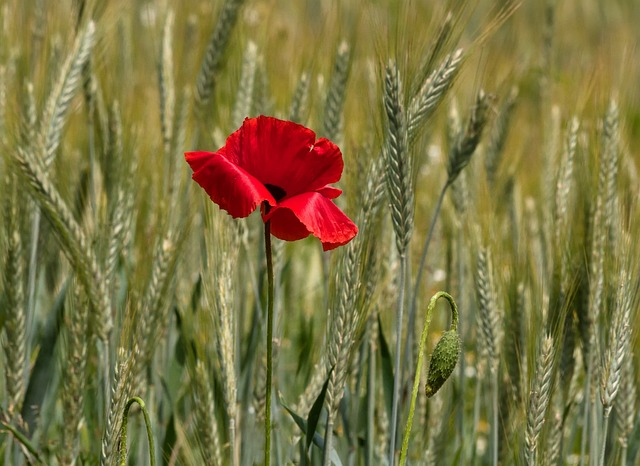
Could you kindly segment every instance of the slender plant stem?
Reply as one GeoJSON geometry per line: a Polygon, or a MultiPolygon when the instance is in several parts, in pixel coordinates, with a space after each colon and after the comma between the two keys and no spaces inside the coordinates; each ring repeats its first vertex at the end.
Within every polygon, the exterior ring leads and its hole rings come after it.
{"type": "Polygon", "coordinates": [[[499,454],[498,447],[498,376],[498,367],[494,367],[491,371],[491,380],[492,402],[492,415],[493,419],[491,432],[492,436],[492,457],[493,459],[492,466],[498,466],[498,458],[499,454]]]}
{"type": "MultiPolygon", "coordinates": [[[[88,117],[87,121],[88,127],[89,157],[89,166],[90,170],[89,177],[89,195],[91,210],[93,216],[92,221],[97,222],[97,211],[96,177],[95,132],[95,115],[94,117],[95,107],[94,98],[93,96],[89,98],[87,112],[88,110],[88,117]]],[[[89,76],[88,79],[92,79],[89,76]]]]}
{"type": "Polygon", "coordinates": [[[441,291],[434,295],[431,299],[427,309],[427,313],[421,336],[413,386],[408,417],[403,438],[400,460],[400,466],[404,466],[406,460],[410,435],[420,381],[421,370],[425,351],[426,341],[432,316],[432,313],[439,298],[443,297],[449,302],[452,314],[452,319],[451,330],[457,331],[458,319],[458,312],[456,303],[450,295],[441,291]]]}
{"type": "MultiPolygon", "coordinates": [[[[426,260],[428,251],[435,227],[436,222],[440,212],[445,194],[450,184],[448,179],[441,191],[434,210],[428,232],[423,247],[420,261],[413,289],[408,315],[408,329],[414,328],[417,302],[417,298],[419,293],[422,277],[426,263],[426,260]]],[[[411,346],[411,341],[413,334],[412,332],[408,332],[407,337],[407,344],[405,347],[404,361],[408,361],[411,346]]]]}
{"type": "Polygon", "coordinates": [[[37,449],[25,435],[18,429],[9,423],[4,421],[5,420],[0,419],[0,428],[8,430],[21,445],[40,463],[45,464],[44,459],[40,455],[37,449]]]}
{"type": "Polygon", "coordinates": [[[478,376],[476,379],[476,383],[474,401],[473,417],[471,441],[468,444],[468,451],[467,456],[469,460],[469,464],[475,464],[475,462],[477,447],[476,437],[478,433],[477,427],[480,421],[480,410],[482,402],[482,392],[483,378],[478,376]]]}
{"type": "MultiPolygon", "coordinates": [[[[270,227],[270,221],[265,222],[264,233],[265,249],[267,269],[268,292],[267,311],[267,370],[266,393],[265,428],[265,466],[270,466],[271,446],[271,403],[272,375],[273,369],[272,365],[273,347],[273,314],[274,292],[274,281],[271,240],[270,227]]],[[[265,203],[265,211],[269,208],[265,203]]]]}
{"type": "Polygon", "coordinates": [[[406,269],[406,257],[404,253],[400,255],[400,267],[399,288],[396,321],[396,335],[395,368],[393,390],[391,423],[389,445],[389,466],[393,466],[395,462],[396,435],[399,412],[399,395],[402,369],[401,366],[402,334],[405,295],[406,269]]]}
{"type": "Polygon", "coordinates": [[[584,466],[585,462],[585,455],[586,451],[589,428],[590,388],[591,389],[590,385],[591,379],[593,358],[591,356],[591,351],[589,351],[588,357],[588,363],[585,386],[583,421],[583,430],[581,442],[580,459],[580,466],[584,466]]]}
{"type": "Polygon", "coordinates": [[[120,466],[126,466],[127,462],[127,432],[129,411],[133,403],[138,403],[143,413],[149,446],[150,464],[152,466],[156,466],[155,455],[155,450],[153,436],[150,419],[146,405],[142,399],[138,397],[133,397],[128,400],[124,410],[121,432],[120,459],[120,466]]]}
{"type": "Polygon", "coordinates": [[[329,409],[325,433],[322,462],[323,466],[330,466],[331,463],[330,454],[333,448],[333,438],[334,420],[334,416],[331,409],[329,409]]]}
{"type": "MultiPolygon", "coordinates": [[[[31,348],[31,341],[33,337],[33,322],[35,314],[35,295],[37,272],[38,247],[41,216],[40,208],[32,200],[31,205],[33,212],[31,232],[31,238],[29,260],[27,291],[26,330],[26,349],[31,348]]],[[[27,380],[29,368],[25,364],[24,372],[25,380],[27,380]]]]}
{"type": "MultiPolygon", "coordinates": [[[[462,230],[458,229],[456,237],[458,256],[456,260],[458,269],[457,273],[458,277],[458,285],[456,294],[458,301],[463,308],[466,304],[466,296],[464,292],[466,288],[464,269],[464,265],[462,257],[463,237],[462,230]]],[[[457,415],[458,430],[457,442],[462,452],[465,452],[465,434],[464,430],[466,425],[465,420],[465,406],[464,399],[458,404],[457,415]]],[[[460,393],[465,393],[466,384],[465,371],[465,358],[461,357],[458,363],[458,384],[460,393]]],[[[462,326],[462,321],[460,321],[458,331],[462,341],[465,340],[464,328],[462,326]]]]}
{"type": "Polygon", "coordinates": [[[230,465],[234,466],[237,464],[236,459],[235,446],[236,432],[235,419],[229,419],[229,443],[230,465]]]}
{"type": "Polygon", "coordinates": [[[365,465],[368,466],[373,466],[374,462],[374,437],[375,433],[374,428],[375,404],[375,352],[372,344],[369,342],[368,368],[367,407],[367,451],[365,465]]]}
{"type": "MultiPolygon", "coordinates": [[[[604,414],[604,418],[602,440],[602,444],[600,458],[600,466],[605,466],[605,460],[606,444],[608,431],[609,421],[609,417],[611,409],[610,406],[605,408],[604,414]]],[[[625,463],[620,463],[623,464],[625,463]]]]}
{"type": "Polygon", "coordinates": [[[592,466],[597,466],[599,457],[598,447],[600,443],[599,420],[600,420],[599,411],[596,407],[595,400],[593,400],[591,408],[591,436],[589,448],[589,454],[590,462],[592,466]]]}

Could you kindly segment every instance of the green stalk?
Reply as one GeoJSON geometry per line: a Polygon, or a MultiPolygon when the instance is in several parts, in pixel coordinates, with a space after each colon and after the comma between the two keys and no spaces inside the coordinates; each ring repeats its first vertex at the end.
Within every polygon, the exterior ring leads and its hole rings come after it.
{"type": "Polygon", "coordinates": [[[434,295],[431,299],[427,309],[427,313],[420,340],[418,358],[415,374],[409,412],[404,434],[400,459],[400,466],[404,466],[406,460],[410,435],[418,392],[420,384],[420,375],[425,351],[426,341],[431,320],[433,310],[438,299],[443,297],[449,302],[452,314],[452,321],[450,330],[457,332],[458,320],[458,311],[456,303],[450,295],[445,292],[441,291],[434,295]]]}
{"type": "MultiPolygon", "coordinates": [[[[37,261],[39,254],[38,250],[41,213],[40,207],[31,199],[29,208],[33,209],[33,215],[31,221],[29,263],[28,270],[27,293],[27,298],[26,321],[25,325],[27,333],[26,338],[26,349],[32,348],[31,342],[33,337],[34,329],[33,321],[35,314],[35,298],[37,271],[37,261]]],[[[28,368],[25,368],[25,378],[26,380],[28,368]]]]}
{"type": "MultiPolygon", "coordinates": [[[[374,428],[375,406],[375,360],[376,354],[371,341],[369,341],[368,348],[368,367],[367,398],[367,439],[365,465],[368,466],[373,466],[374,462],[374,438],[375,432],[374,428]]],[[[370,320],[372,328],[374,323],[370,320]]]]}
{"type": "Polygon", "coordinates": [[[330,453],[333,448],[333,437],[334,419],[335,415],[333,414],[331,409],[329,409],[328,413],[326,426],[322,459],[322,466],[330,466],[331,464],[330,453]]]}
{"type": "Polygon", "coordinates": [[[482,402],[482,378],[477,375],[476,382],[473,414],[472,433],[468,447],[467,458],[470,462],[470,464],[474,464],[477,452],[477,446],[476,437],[478,433],[478,427],[480,420],[480,410],[482,402]]]}
{"type": "Polygon", "coordinates": [[[417,302],[417,296],[420,288],[420,284],[426,263],[426,259],[429,247],[433,234],[438,216],[442,206],[443,200],[447,190],[451,183],[448,179],[440,193],[434,210],[430,225],[423,247],[420,261],[417,273],[413,291],[411,305],[409,309],[410,324],[415,320],[415,310],[417,302]]]}
{"type": "MultiPolygon", "coordinates": [[[[611,406],[607,406],[604,411],[604,420],[602,440],[602,444],[600,458],[600,466],[605,466],[605,455],[607,439],[608,430],[609,422],[609,417],[611,410],[611,406]]],[[[624,465],[626,463],[619,463],[624,465]]]]}
{"type": "Polygon", "coordinates": [[[580,466],[584,466],[585,462],[587,443],[589,432],[589,423],[590,393],[591,387],[590,385],[592,373],[592,365],[593,359],[591,356],[591,352],[590,350],[587,356],[588,363],[585,384],[585,389],[583,419],[583,428],[580,453],[580,466]]]}
{"type": "MultiPolygon", "coordinates": [[[[465,288],[465,281],[464,268],[461,251],[462,251],[463,239],[462,229],[459,229],[456,236],[457,247],[458,255],[457,259],[458,275],[458,301],[460,302],[465,296],[464,292],[465,288]]],[[[465,442],[465,416],[466,418],[464,402],[458,404],[457,416],[458,428],[458,436],[459,448],[464,452],[466,447],[465,442]]],[[[465,373],[465,358],[461,357],[458,366],[459,373],[458,376],[460,393],[465,393],[466,384],[465,373]]],[[[461,321],[458,330],[462,339],[465,336],[461,321]]],[[[465,305],[465,300],[460,304],[465,305]]]]}
{"type": "Polygon", "coordinates": [[[491,435],[492,435],[492,466],[498,466],[498,458],[499,454],[498,445],[498,378],[498,367],[490,371],[491,373],[492,408],[492,416],[493,418],[491,435]]]}
{"type": "Polygon", "coordinates": [[[0,427],[10,432],[14,437],[35,459],[39,463],[45,464],[44,459],[40,455],[37,449],[25,435],[18,429],[9,423],[4,421],[5,420],[0,419],[0,427]]]}
{"type": "MultiPolygon", "coordinates": [[[[88,115],[87,119],[88,133],[89,157],[89,167],[90,171],[89,180],[89,197],[91,209],[93,216],[92,221],[97,222],[97,205],[96,182],[96,175],[95,124],[95,107],[94,96],[91,96],[91,90],[89,87],[87,101],[87,107],[88,115]]],[[[91,86],[91,73],[88,62],[85,69],[88,74],[89,86],[91,86]]]]}
{"type": "Polygon", "coordinates": [[[152,430],[149,415],[144,401],[138,397],[133,397],[128,400],[124,410],[123,419],[121,430],[120,459],[120,466],[126,466],[127,462],[127,431],[129,411],[134,402],[139,404],[143,414],[148,438],[150,459],[150,466],[156,466],[155,455],[155,450],[152,430]]]}
{"type": "MultiPolygon", "coordinates": [[[[272,374],[273,370],[272,363],[272,356],[273,350],[272,346],[273,334],[273,315],[274,293],[274,281],[271,240],[270,227],[270,221],[266,221],[264,229],[265,251],[266,256],[268,289],[267,316],[267,370],[266,393],[265,428],[265,466],[270,466],[271,448],[271,404],[272,374]]],[[[265,213],[268,212],[269,206],[265,203],[265,213]]]]}
{"type": "Polygon", "coordinates": [[[402,361],[400,355],[402,348],[402,328],[404,311],[406,271],[406,257],[404,253],[400,257],[400,273],[399,282],[398,307],[396,317],[396,335],[395,368],[393,390],[391,424],[389,446],[389,465],[393,466],[395,462],[396,432],[399,414],[399,406],[400,377],[402,372],[401,363],[402,361]]]}

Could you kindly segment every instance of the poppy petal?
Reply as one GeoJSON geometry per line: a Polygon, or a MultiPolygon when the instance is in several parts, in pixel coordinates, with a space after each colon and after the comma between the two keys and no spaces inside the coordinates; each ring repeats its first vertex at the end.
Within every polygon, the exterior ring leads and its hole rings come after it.
{"type": "Polygon", "coordinates": [[[201,152],[185,152],[185,158],[194,171],[192,177],[207,193],[213,201],[235,218],[248,216],[263,201],[268,201],[271,205],[275,205],[276,201],[266,187],[254,177],[225,157],[224,148],[217,153],[201,152]]]}
{"type": "Polygon", "coordinates": [[[281,120],[272,117],[260,116],[256,118],[246,118],[241,128],[228,137],[226,145],[227,157],[265,184],[279,187],[285,192],[287,197],[306,192],[318,190],[331,183],[337,182],[341,177],[343,166],[342,154],[337,146],[325,138],[316,139],[315,133],[311,130],[293,122],[281,120]]]}
{"type": "Polygon", "coordinates": [[[278,238],[289,241],[301,239],[311,234],[319,238],[325,251],[336,248],[349,242],[356,235],[358,230],[355,224],[328,198],[316,192],[302,194],[285,199],[275,207],[262,219],[271,221],[271,233],[278,238]]]}
{"type": "Polygon", "coordinates": [[[338,197],[342,194],[342,190],[331,186],[325,186],[317,190],[317,192],[330,199],[334,199],[338,197]]]}

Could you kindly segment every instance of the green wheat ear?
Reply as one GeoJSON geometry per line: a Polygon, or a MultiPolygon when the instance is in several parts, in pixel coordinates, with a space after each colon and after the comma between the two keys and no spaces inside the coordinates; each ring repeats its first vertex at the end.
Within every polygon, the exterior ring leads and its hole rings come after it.
{"type": "Polygon", "coordinates": [[[425,392],[428,398],[433,396],[442,386],[452,373],[457,363],[461,350],[461,341],[456,329],[452,329],[445,332],[440,339],[435,347],[431,357],[425,392]]]}

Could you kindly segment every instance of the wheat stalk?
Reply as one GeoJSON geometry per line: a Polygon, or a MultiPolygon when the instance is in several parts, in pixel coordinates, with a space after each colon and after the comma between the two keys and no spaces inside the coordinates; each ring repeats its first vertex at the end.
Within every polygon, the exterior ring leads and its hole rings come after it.
{"type": "Polygon", "coordinates": [[[75,220],[66,204],[50,182],[41,165],[28,150],[18,149],[12,156],[19,174],[31,194],[38,202],[45,215],[53,226],[53,230],[67,257],[74,267],[80,281],[85,288],[88,298],[95,313],[93,320],[96,333],[101,340],[106,341],[112,326],[110,304],[105,281],[101,272],[97,265],[95,256],[89,248],[85,234],[75,220]]]}
{"type": "Polygon", "coordinates": [[[65,415],[64,424],[62,430],[62,443],[60,451],[60,463],[66,465],[74,465],[78,456],[78,432],[82,419],[84,410],[85,378],[85,370],[87,362],[87,339],[88,307],[85,301],[81,296],[77,285],[73,283],[67,290],[67,306],[65,310],[65,321],[67,329],[67,343],[65,376],[62,381],[61,400],[65,415]]]}
{"type": "MultiPolygon", "coordinates": [[[[565,147],[556,179],[555,202],[555,207],[553,217],[555,226],[555,243],[557,248],[561,247],[561,238],[563,234],[569,226],[568,210],[569,206],[569,195],[571,190],[575,155],[576,151],[579,125],[579,121],[577,117],[573,117],[569,125],[565,147]]],[[[560,275],[564,278],[566,271],[560,275]]],[[[565,279],[561,279],[561,283],[565,283],[565,279]]],[[[564,259],[560,262],[564,265],[564,259]]]]}
{"type": "Polygon", "coordinates": [[[104,165],[103,169],[104,183],[108,202],[113,201],[116,191],[121,187],[127,166],[124,156],[123,126],[119,101],[115,100],[111,105],[108,112],[106,126],[107,130],[106,135],[104,165]]]}
{"type": "Polygon", "coordinates": [[[102,439],[100,461],[100,466],[111,466],[117,454],[117,442],[120,430],[122,419],[122,413],[126,402],[129,396],[131,388],[131,379],[134,357],[128,357],[126,348],[119,348],[113,376],[112,390],[109,410],[102,439]]]}
{"type": "Polygon", "coordinates": [[[447,183],[449,184],[453,183],[462,170],[468,163],[471,157],[475,151],[487,122],[487,114],[492,96],[487,94],[482,89],[478,93],[474,107],[472,109],[466,126],[464,132],[459,135],[457,140],[449,154],[447,169],[448,178],[447,183]]]}
{"type": "MultiPolygon", "coordinates": [[[[189,200],[186,189],[189,178],[188,171],[178,169],[174,169],[169,175],[169,200],[168,205],[169,223],[173,224],[177,223],[174,219],[189,217],[184,213],[189,212],[188,205],[189,200]]],[[[173,162],[169,165],[176,168],[180,167],[183,162],[183,154],[175,149],[187,147],[187,141],[189,126],[189,117],[192,105],[191,90],[189,86],[185,86],[182,91],[175,125],[173,146],[174,148],[171,155],[173,162]]]]}
{"type": "Polygon", "coordinates": [[[4,350],[7,408],[10,415],[14,416],[20,412],[24,391],[24,372],[27,362],[24,284],[24,266],[23,251],[19,221],[18,187],[14,177],[9,177],[4,185],[6,190],[9,194],[6,206],[5,228],[6,238],[4,261],[4,278],[3,276],[5,319],[4,325],[5,337],[2,341],[2,346],[4,350]]]}
{"type": "Polygon", "coordinates": [[[309,101],[310,79],[308,72],[303,72],[300,76],[293,95],[289,111],[289,120],[302,124],[305,122],[308,111],[309,101]]]}
{"type": "Polygon", "coordinates": [[[205,464],[211,466],[221,465],[224,464],[221,455],[217,421],[215,413],[216,412],[213,393],[206,368],[203,361],[198,360],[196,364],[192,387],[195,406],[195,415],[196,427],[199,434],[199,443],[205,464]]]}
{"type": "Polygon", "coordinates": [[[81,82],[83,70],[89,59],[95,40],[95,24],[91,21],[87,25],[83,33],[79,35],[72,53],[65,62],[62,68],[57,82],[46,104],[37,141],[38,150],[43,150],[43,166],[47,169],[51,164],[61,140],[62,131],[67,119],[67,114],[72,100],[81,82]]]}
{"type": "MultiPolygon", "coordinates": [[[[429,433],[426,446],[424,450],[422,464],[426,466],[436,466],[438,457],[438,444],[441,439],[442,432],[445,422],[443,399],[439,395],[438,397],[434,397],[429,407],[429,414],[427,419],[428,425],[426,429],[429,433]]],[[[422,398],[426,401],[426,397],[422,398]]]]}
{"type": "MultiPolygon", "coordinates": [[[[555,402],[550,414],[551,418],[546,441],[546,445],[543,463],[547,465],[556,465],[560,462],[563,436],[563,427],[564,425],[561,407],[555,402]]],[[[554,399],[558,399],[558,397],[554,397],[554,399]]]]}
{"type": "Polygon", "coordinates": [[[490,133],[485,156],[485,169],[488,182],[491,186],[495,185],[496,177],[504,151],[504,147],[512,120],[513,111],[518,97],[518,89],[514,86],[503,103],[490,133]]]}
{"type": "Polygon", "coordinates": [[[349,75],[351,51],[347,42],[343,40],[339,45],[337,50],[334,67],[327,93],[325,101],[323,125],[325,136],[339,145],[341,144],[342,114],[345,101],[345,96],[346,86],[349,75]]]}
{"type": "Polygon", "coordinates": [[[226,49],[231,33],[236,22],[239,10],[245,0],[226,0],[223,5],[214,30],[208,43],[204,58],[201,65],[196,81],[196,103],[199,110],[203,111],[210,99],[214,88],[216,75],[220,69],[223,55],[226,49]]]}
{"type": "Polygon", "coordinates": [[[358,279],[358,259],[357,254],[359,249],[357,242],[351,241],[349,247],[344,249],[344,253],[336,275],[340,277],[337,281],[334,302],[332,306],[330,330],[329,331],[330,339],[327,351],[327,364],[329,369],[334,368],[327,393],[328,404],[331,415],[335,415],[342,395],[342,391],[349,369],[347,361],[354,339],[355,326],[358,320],[358,312],[354,307],[360,288],[360,283],[358,279]]]}
{"type": "Polygon", "coordinates": [[[139,355],[134,364],[133,373],[136,378],[134,388],[138,391],[142,389],[144,369],[151,361],[159,343],[165,335],[168,325],[168,311],[170,307],[170,292],[177,261],[177,253],[179,249],[176,235],[170,227],[163,237],[158,241],[151,265],[151,272],[143,298],[139,303],[137,315],[140,316],[139,327],[137,333],[137,341],[139,345],[139,355]]]}
{"type": "Polygon", "coordinates": [[[112,105],[109,117],[108,163],[110,176],[106,180],[108,211],[108,217],[106,249],[106,255],[104,261],[104,276],[108,283],[109,293],[114,291],[115,274],[119,257],[123,251],[127,235],[131,225],[131,216],[132,198],[134,197],[132,177],[125,177],[128,164],[123,159],[122,125],[119,106],[116,100],[112,105]]]}
{"type": "MultiPolygon", "coordinates": [[[[266,406],[266,368],[267,364],[266,351],[262,351],[258,350],[258,354],[256,356],[256,360],[261,362],[254,368],[254,377],[256,381],[254,386],[252,402],[255,414],[256,423],[263,422],[265,418],[266,406]]],[[[273,350],[277,349],[276,345],[273,350]]],[[[320,385],[322,387],[322,381],[320,385]]]]}
{"type": "Polygon", "coordinates": [[[24,109],[25,120],[21,126],[21,141],[25,146],[32,143],[36,140],[37,120],[37,113],[34,92],[34,87],[31,81],[26,81],[24,86],[25,90],[24,109]]]}
{"type": "Polygon", "coordinates": [[[263,56],[259,56],[258,58],[254,98],[254,110],[256,114],[266,115],[270,115],[274,113],[274,102],[271,93],[269,79],[265,65],[263,56]]]}
{"type": "Polygon", "coordinates": [[[175,95],[174,66],[173,52],[171,47],[173,34],[173,28],[175,16],[171,8],[167,13],[163,30],[160,53],[160,61],[158,70],[160,93],[160,119],[164,150],[167,157],[169,157],[171,149],[171,142],[173,138],[173,126],[176,100],[175,95]]]}
{"type": "Polygon", "coordinates": [[[492,260],[489,250],[482,245],[477,251],[475,287],[478,305],[481,334],[480,343],[482,349],[486,352],[491,380],[492,410],[492,465],[497,466],[498,460],[498,373],[500,350],[502,338],[501,325],[502,313],[497,301],[497,293],[494,281],[494,276],[492,260]]]}
{"type": "Polygon", "coordinates": [[[127,229],[131,225],[125,212],[126,203],[126,194],[124,188],[120,188],[117,192],[115,198],[110,206],[109,221],[108,229],[109,233],[104,269],[104,276],[107,281],[107,288],[110,293],[114,291],[115,275],[118,259],[121,253],[127,229]]]}
{"type": "Polygon", "coordinates": [[[420,64],[411,88],[410,95],[414,96],[418,94],[426,81],[428,76],[432,73],[435,62],[439,57],[445,46],[449,42],[454,31],[455,19],[453,14],[450,10],[442,20],[439,25],[438,31],[435,35],[435,39],[431,41],[427,50],[422,56],[420,64]]]}
{"type": "Polygon", "coordinates": [[[206,213],[206,238],[205,242],[207,249],[211,284],[208,280],[205,284],[206,309],[213,309],[212,315],[215,340],[215,346],[219,361],[224,403],[229,424],[230,464],[235,464],[235,440],[237,412],[236,340],[236,322],[233,301],[233,282],[235,266],[238,262],[239,242],[234,230],[235,226],[226,215],[214,210],[213,206],[208,206],[206,213]]]}
{"type": "Polygon", "coordinates": [[[418,93],[412,98],[409,106],[407,122],[407,128],[408,138],[410,142],[416,138],[420,127],[435,110],[445,94],[452,84],[456,76],[463,59],[463,49],[458,49],[446,56],[438,69],[432,72],[422,85],[418,93]]]}
{"type": "Polygon", "coordinates": [[[405,254],[410,238],[413,225],[413,192],[411,180],[411,162],[409,158],[407,143],[407,132],[403,104],[403,97],[399,73],[394,62],[390,62],[387,66],[385,75],[384,102],[388,123],[384,153],[386,164],[385,168],[387,187],[390,203],[392,220],[396,236],[396,245],[398,252],[401,256],[405,254]]]}
{"type": "Polygon", "coordinates": [[[631,346],[631,320],[635,297],[637,290],[634,286],[628,266],[631,240],[626,233],[621,239],[618,246],[621,263],[618,273],[618,290],[612,314],[612,320],[609,330],[608,347],[605,355],[604,366],[601,372],[600,399],[602,403],[604,420],[600,461],[600,465],[604,466],[609,422],[609,417],[617,395],[620,388],[625,359],[630,358],[631,346]]]}
{"type": "MultiPolygon", "coordinates": [[[[462,171],[451,185],[451,197],[455,211],[461,218],[467,212],[470,200],[469,187],[467,179],[466,172],[462,171]]],[[[449,109],[447,123],[447,139],[449,150],[451,151],[462,131],[462,125],[457,107],[453,102],[449,109]]]]}
{"type": "MultiPolygon", "coordinates": [[[[589,215],[590,227],[588,266],[588,301],[584,325],[586,329],[586,351],[585,359],[587,366],[587,375],[585,379],[585,394],[583,420],[585,429],[582,437],[581,452],[582,462],[587,448],[587,437],[586,433],[589,426],[590,413],[593,414],[595,399],[597,395],[597,383],[599,366],[598,362],[599,346],[599,321],[605,305],[604,293],[605,289],[605,259],[607,239],[605,201],[610,165],[605,154],[601,154],[598,169],[598,175],[596,195],[589,215]]],[[[590,435],[592,458],[597,448],[598,443],[595,422],[595,415],[591,415],[591,422],[590,435]]]]}
{"type": "Polygon", "coordinates": [[[625,357],[623,364],[620,385],[615,406],[615,410],[616,414],[615,418],[618,431],[618,441],[622,449],[622,455],[621,464],[627,464],[626,459],[629,437],[634,428],[637,411],[636,412],[637,390],[633,358],[631,357],[625,357]]]}
{"type": "Polygon", "coordinates": [[[246,117],[250,116],[254,91],[254,84],[256,72],[258,53],[257,45],[250,41],[247,45],[243,58],[240,78],[235,101],[232,113],[232,122],[234,128],[239,128],[246,117]]]}
{"type": "MultiPolygon", "coordinates": [[[[542,157],[543,163],[540,182],[542,193],[541,199],[542,211],[542,236],[546,244],[552,244],[554,223],[553,215],[555,207],[555,201],[558,164],[558,155],[561,149],[562,133],[562,124],[561,111],[558,106],[554,106],[547,112],[543,113],[544,117],[544,137],[542,157]]],[[[552,270],[548,269],[544,271],[545,275],[551,276],[552,270]]]]}
{"type": "Polygon", "coordinates": [[[392,223],[394,228],[396,248],[400,257],[399,263],[400,271],[398,279],[398,296],[396,316],[396,334],[395,367],[392,402],[392,413],[390,421],[389,452],[389,463],[393,465],[395,456],[396,432],[398,420],[399,402],[399,393],[402,373],[401,358],[407,265],[406,267],[406,253],[410,241],[413,225],[414,192],[412,188],[411,163],[408,152],[407,129],[403,104],[404,100],[399,72],[394,62],[390,61],[385,70],[384,93],[383,99],[388,123],[383,151],[386,163],[385,170],[387,190],[390,203],[392,223]]]}
{"type": "Polygon", "coordinates": [[[624,359],[629,356],[631,335],[630,321],[633,297],[629,275],[626,270],[621,270],[618,279],[618,292],[613,313],[613,321],[610,328],[608,344],[602,375],[601,390],[600,394],[605,418],[609,416],[620,385],[622,369],[624,365],[624,359]]]}
{"type": "Polygon", "coordinates": [[[355,337],[355,328],[359,318],[359,312],[354,307],[360,286],[358,278],[358,241],[351,241],[344,249],[344,253],[338,274],[340,278],[337,285],[335,302],[333,306],[329,334],[331,338],[328,345],[328,355],[327,359],[328,367],[332,370],[326,395],[327,401],[328,416],[323,457],[323,464],[326,466],[330,465],[330,456],[333,446],[333,428],[336,414],[343,395],[344,388],[349,369],[349,361],[355,337]]]}
{"type": "Polygon", "coordinates": [[[507,373],[505,379],[509,381],[506,390],[509,395],[503,402],[507,404],[507,409],[511,408],[510,403],[514,402],[518,404],[522,401],[522,395],[521,391],[523,383],[522,378],[523,378],[522,357],[524,344],[523,325],[528,311],[528,307],[525,283],[522,281],[511,283],[512,290],[510,293],[513,297],[513,306],[505,315],[505,336],[504,351],[507,373]]]}
{"type": "Polygon", "coordinates": [[[529,403],[527,413],[527,425],[525,435],[525,459],[528,465],[533,466],[537,465],[538,438],[542,429],[551,394],[551,387],[553,370],[554,348],[554,343],[553,338],[549,336],[545,336],[542,341],[537,362],[535,373],[529,396],[529,403]]]}
{"type": "Polygon", "coordinates": [[[5,65],[0,65],[0,142],[4,144],[5,143],[6,119],[7,95],[7,70],[5,65]]]}
{"type": "Polygon", "coordinates": [[[617,204],[618,196],[617,182],[618,180],[618,168],[620,164],[619,133],[619,111],[617,101],[612,99],[606,112],[603,131],[603,146],[602,151],[603,163],[606,164],[605,185],[603,198],[604,208],[608,215],[605,216],[604,225],[610,242],[613,243],[617,237],[615,229],[619,223],[617,216],[618,208],[617,204]]]}
{"type": "Polygon", "coordinates": [[[501,336],[500,326],[501,318],[501,312],[498,306],[494,281],[493,267],[492,260],[489,250],[485,247],[480,247],[477,254],[476,263],[476,270],[475,287],[479,310],[480,323],[480,327],[483,345],[486,350],[489,362],[489,366],[492,373],[497,371],[499,360],[499,351],[501,336]]]}

